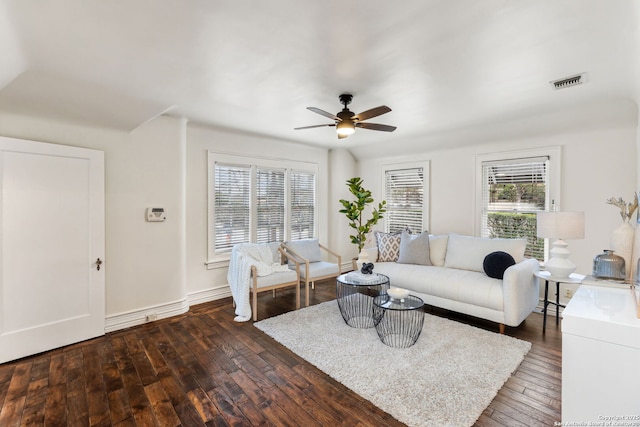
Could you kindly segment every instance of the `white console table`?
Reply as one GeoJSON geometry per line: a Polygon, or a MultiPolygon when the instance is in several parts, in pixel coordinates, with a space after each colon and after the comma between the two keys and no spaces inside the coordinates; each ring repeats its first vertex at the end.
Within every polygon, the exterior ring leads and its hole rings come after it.
{"type": "Polygon", "coordinates": [[[571,423],[586,423],[574,425],[608,425],[606,424],[594,424],[610,421],[640,423],[640,384],[638,380],[640,376],[640,320],[637,316],[636,294],[634,290],[600,286],[592,286],[583,284],[570,300],[562,314],[562,421],[565,426],[571,423]]]}

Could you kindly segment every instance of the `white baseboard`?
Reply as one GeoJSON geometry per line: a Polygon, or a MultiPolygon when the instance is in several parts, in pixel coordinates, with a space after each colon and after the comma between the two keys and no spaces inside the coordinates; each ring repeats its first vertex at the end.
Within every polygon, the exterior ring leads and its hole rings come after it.
{"type": "MultiPolygon", "coordinates": [[[[547,314],[556,316],[555,315],[557,308],[554,304],[549,304],[547,308],[547,314]]],[[[540,299],[539,303],[534,310],[534,311],[538,313],[542,313],[543,311],[543,303],[540,299]]],[[[562,308],[560,308],[560,313],[562,313],[562,308]]],[[[562,305],[562,300],[561,303],[562,305]]]]}
{"type": "Polygon", "coordinates": [[[343,262],[341,265],[341,272],[349,272],[353,270],[353,265],[351,261],[347,262],[343,262]]]}
{"type": "Polygon", "coordinates": [[[211,288],[207,289],[193,292],[187,295],[187,299],[190,306],[196,305],[220,299],[232,296],[231,295],[230,286],[223,286],[225,287],[211,288]]]}
{"type": "Polygon", "coordinates": [[[105,332],[111,332],[123,329],[182,314],[188,311],[191,306],[232,296],[228,285],[222,287],[214,288],[193,292],[187,295],[185,299],[178,301],[144,308],[123,313],[106,316],[105,323],[105,332]]]}
{"type": "Polygon", "coordinates": [[[161,319],[183,314],[189,310],[189,305],[186,297],[184,299],[170,303],[153,306],[128,312],[111,315],[106,316],[105,323],[105,332],[111,332],[161,319]]]}

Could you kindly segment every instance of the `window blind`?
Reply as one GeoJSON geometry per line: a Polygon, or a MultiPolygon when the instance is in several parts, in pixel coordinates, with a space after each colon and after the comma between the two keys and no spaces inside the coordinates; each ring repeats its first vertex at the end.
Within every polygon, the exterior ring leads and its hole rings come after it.
{"type": "Polygon", "coordinates": [[[250,227],[251,171],[249,166],[232,166],[216,164],[214,182],[215,193],[214,197],[215,215],[214,221],[215,227],[215,251],[230,251],[235,243],[250,242],[250,227]]]}
{"type": "Polygon", "coordinates": [[[258,168],[256,174],[256,194],[257,216],[257,228],[256,241],[259,243],[267,243],[285,240],[285,171],[277,169],[264,169],[258,168]]]}
{"type": "Polygon", "coordinates": [[[544,239],[537,239],[536,220],[536,212],[545,211],[548,203],[548,157],[528,158],[486,162],[482,162],[482,210],[481,233],[483,237],[522,238],[527,238],[528,242],[525,256],[544,260],[544,239]]]}
{"type": "Polygon", "coordinates": [[[316,185],[315,178],[315,174],[309,173],[292,171],[291,176],[291,240],[310,238],[314,238],[315,214],[315,191],[316,185]]]}
{"type": "Polygon", "coordinates": [[[387,203],[387,211],[385,215],[385,227],[387,232],[396,232],[408,227],[414,232],[421,232],[423,228],[423,208],[424,180],[423,168],[408,168],[410,169],[388,170],[385,173],[385,199],[387,203]]]}

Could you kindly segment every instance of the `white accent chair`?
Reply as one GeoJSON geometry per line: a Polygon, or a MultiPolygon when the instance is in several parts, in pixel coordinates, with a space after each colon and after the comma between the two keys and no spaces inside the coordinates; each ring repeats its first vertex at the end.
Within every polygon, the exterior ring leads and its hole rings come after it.
{"type": "MultiPolygon", "coordinates": [[[[318,239],[303,239],[301,240],[288,241],[281,244],[284,251],[289,257],[290,260],[297,260],[300,264],[300,278],[305,284],[305,305],[309,306],[310,301],[309,296],[309,284],[315,288],[315,281],[336,277],[341,274],[341,256],[319,243],[318,239]],[[323,251],[327,254],[327,258],[337,258],[337,263],[323,261],[323,251]]],[[[290,262],[290,268],[293,268],[290,262]]]]}
{"type": "MultiPolygon", "coordinates": [[[[250,290],[252,294],[252,310],[253,320],[257,322],[257,299],[258,293],[272,290],[274,299],[276,295],[276,290],[288,287],[295,286],[296,294],[296,309],[300,309],[300,264],[297,260],[291,259],[292,266],[289,271],[281,272],[275,272],[271,274],[263,276],[259,276],[257,267],[254,265],[251,266],[251,285],[250,290]]],[[[275,245],[274,262],[280,262],[280,264],[285,264],[289,258],[279,244],[275,245]]],[[[272,246],[275,244],[270,244],[272,246]]]]}

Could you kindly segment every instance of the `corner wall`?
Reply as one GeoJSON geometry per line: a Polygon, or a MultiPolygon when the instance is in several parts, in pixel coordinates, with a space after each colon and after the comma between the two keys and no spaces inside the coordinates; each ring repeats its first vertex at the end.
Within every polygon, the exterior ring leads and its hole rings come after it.
{"type": "MultiPolygon", "coordinates": [[[[328,204],[329,208],[329,224],[332,224],[329,231],[329,240],[328,244],[330,248],[341,255],[343,263],[344,269],[348,269],[351,265],[351,259],[357,256],[357,248],[351,242],[349,236],[355,232],[348,224],[348,219],[339,210],[343,208],[339,201],[340,199],[352,200],[354,196],[349,192],[346,181],[357,175],[357,164],[355,159],[347,149],[332,149],[329,153],[330,182],[329,189],[329,200],[328,204]]],[[[364,183],[365,188],[367,188],[368,183],[364,183]]]]}
{"type": "Polygon", "coordinates": [[[24,116],[0,114],[0,134],[4,136],[101,150],[105,152],[105,201],[106,253],[105,258],[107,331],[143,323],[147,314],[156,314],[159,319],[187,311],[184,255],[184,210],[185,144],[182,129],[186,124],[178,118],[159,117],[130,133],[105,129],[77,126],[24,116]],[[144,220],[146,207],[165,207],[168,220],[160,223],[149,223],[144,220]]]}

